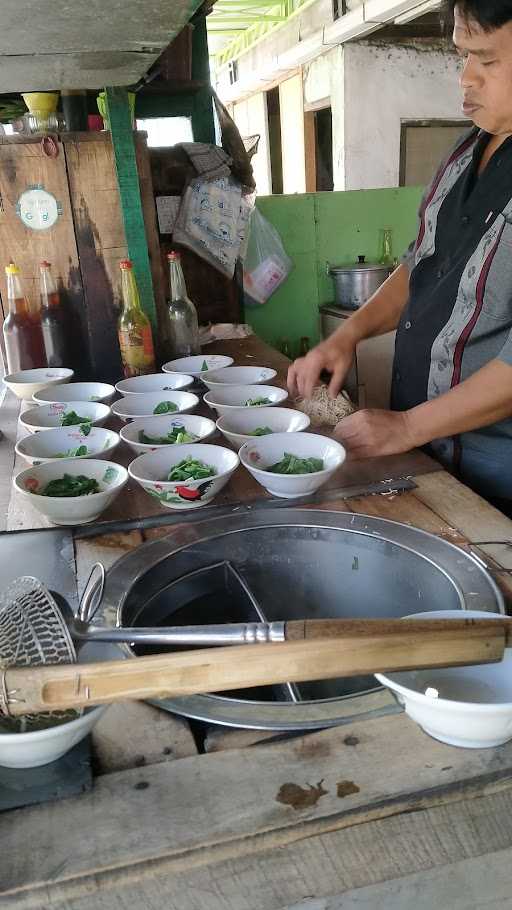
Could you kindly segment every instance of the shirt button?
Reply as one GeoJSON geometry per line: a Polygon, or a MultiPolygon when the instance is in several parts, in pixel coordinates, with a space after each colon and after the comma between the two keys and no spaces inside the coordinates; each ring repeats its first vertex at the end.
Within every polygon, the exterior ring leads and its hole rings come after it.
{"type": "Polygon", "coordinates": [[[468,224],[470,221],[470,216],[467,215],[463,215],[461,219],[462,224],[468,224]]]}
{"type": "Polygon", "coordinates": [[[410,321],[406,321],[405,324],[405,329],[407,330],[411,328],[412,324],[410,321]]]}
{"type": "Polygon", "coordinates": [[[395,380],[399,382],[401,379],[401,375],[399,371],[397,369],[395,372],[395,380]]]}
{"type": "Polygon", "coordinates": [[[444,273],[442,269],[439,269],[436,275],[437,279],[441,279],[442,278],[444,273]]]}

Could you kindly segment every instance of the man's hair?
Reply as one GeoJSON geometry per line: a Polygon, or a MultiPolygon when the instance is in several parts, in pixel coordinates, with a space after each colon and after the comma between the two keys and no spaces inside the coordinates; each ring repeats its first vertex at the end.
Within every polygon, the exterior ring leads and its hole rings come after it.
{"type": "Polygon", "coordinates": [[[445,14],[448,25],[453,25],[454,12],[455,6],[466,20],[476,22],[484,31],[489,32],[497,29],[512,21],[512,0],[445,0],[445,14]]]}

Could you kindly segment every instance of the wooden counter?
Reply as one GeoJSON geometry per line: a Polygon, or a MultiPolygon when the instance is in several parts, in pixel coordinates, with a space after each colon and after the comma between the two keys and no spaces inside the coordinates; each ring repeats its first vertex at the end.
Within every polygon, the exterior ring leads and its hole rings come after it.
{"type": "MultiPolygon", "coordinates": [[[[490,750],[459,750],[432,740],[402,714],[379,716],[378,712],[329,730],[299,736],[213,728],[206,740],[207,754],[199,754],[188,723],[145,704],[112,706],[93,735],[98,774],[92,791],[76,798],[0,814],[0,907],[74,910],[290,910],[406,910],[439,907],[455,910],[510,906],[512,840],[512,743],[490,750]]],[[[474,540],[512,540],[512,522],[420,453],[348,464],[335,482],[337,488],[409,476],[416,486],[408,492],[330,500],[328,489],[320,508],[364,513],[409,523],[476,551],[489,563],[498,582],[508,592],[512,550],[503,545],[474,547],[474,540]]],[[[100,557],[107,567],[130,548],[167,531],[157,529],[97,537],[75,542],[80,587],[92,561],[100,557]]],[[[285,368],[286,360],[256,339],[219,345],[239,363],[261,363],[285,368]]],[[[13,450],[0,443],[1,497],[8,498],[7,527],[28,526],[5,486],[5,469],[13,450]]],[[[256,495],[252,480],[241,471],[226,503],[256,495]]],[[[154,506],[149,497],[131,490],[131,503],[147,515],[154,506]]],[[[6,418],[2,427],[7,438],[16,431],[6,418]]]]}

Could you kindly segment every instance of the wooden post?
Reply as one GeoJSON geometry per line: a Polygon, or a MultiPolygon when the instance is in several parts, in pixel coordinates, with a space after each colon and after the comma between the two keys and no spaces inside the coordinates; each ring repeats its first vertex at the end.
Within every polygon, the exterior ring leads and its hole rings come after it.
{"type": "Polygon", "coordinates": [[[117,87],[106,87],[106,97],[119,191],[122,215],[129,258],[133,262],[142,308],[152,323],[153,331],[157,331],[157,319],[152,277],[146,238],[133,133],[132,116],[126,89],[117,87]]]}

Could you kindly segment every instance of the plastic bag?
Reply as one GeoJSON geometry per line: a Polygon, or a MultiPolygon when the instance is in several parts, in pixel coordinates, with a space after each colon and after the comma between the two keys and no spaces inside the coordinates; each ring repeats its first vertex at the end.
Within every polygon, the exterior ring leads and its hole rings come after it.
{"type": "Polygon", "coordinates": [[[243,278],[245,303],[249,305],[263,305],[277,289],[287,278],[293,267],[292,261],[286,252],[278,232],[261,214],[255,206],[251,215],[247,250],[244,262],[243,278]]]}

